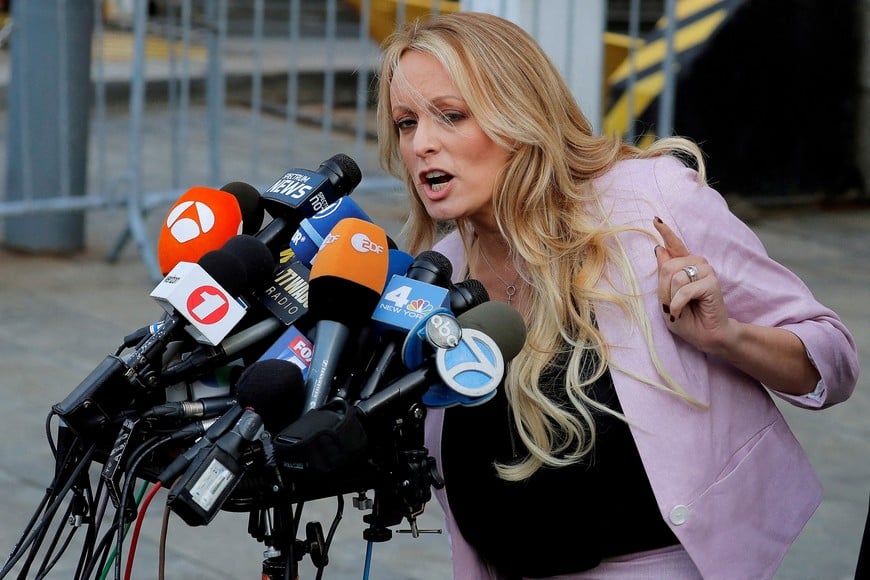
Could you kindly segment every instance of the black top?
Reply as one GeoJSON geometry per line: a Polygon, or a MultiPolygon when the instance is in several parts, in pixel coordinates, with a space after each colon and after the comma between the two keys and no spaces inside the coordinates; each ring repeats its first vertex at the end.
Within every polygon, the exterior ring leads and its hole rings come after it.
{"type": "MultiPolygon", "coordinates": [[[[524,451],[509,410],[504,390],[500,388],[492,400],[475,407],[451,407],[445,411],[442,444],[443,471],[450,508],[465,539],[505,578],[538,577],[574,573],[593,568],[604,558],[675,545],[678,541],[659,513],[650,485],[628,427],[624,422],[598,411],[594,412],[597,434],[594,451],[581,462],[562,468],[542,468],[524,482],[507,482],[497,477],[493,463],[510,461],[524,451]]],[[[621,407],[608,372],[590,388],[590,397],[621,413],[621,407]]],[[[552,387],[564,371],[558,371],[543,379],[552,399],[567,404],[564,392],[552,387]]]]}

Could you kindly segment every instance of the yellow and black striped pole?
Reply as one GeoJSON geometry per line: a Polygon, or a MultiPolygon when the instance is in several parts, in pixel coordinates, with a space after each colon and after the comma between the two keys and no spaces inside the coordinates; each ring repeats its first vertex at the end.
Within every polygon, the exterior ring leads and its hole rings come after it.
{"type": "MultiPolygon", "coordinates": [[[[665,87],[666,73],[664,65],[668,53],[667,20],[663,16],[646,38],[636,39],[633,44],[628,36],[610,34],[605,41],[622,49],[622,59],[607,75],[605,82],[606,91],[605,114],[603,129],[604,134],[625,138],[630,132],[632,124],[658,102],[665,87]]],[[[744,0],[676,0],[676,23],[673,41],[674,59],[676,66],[675,74],[712,39],[725,21],[744,0]]],[[[641,146],[647,145],[656,134],[644,133],[636,142],[641,146]]]]}

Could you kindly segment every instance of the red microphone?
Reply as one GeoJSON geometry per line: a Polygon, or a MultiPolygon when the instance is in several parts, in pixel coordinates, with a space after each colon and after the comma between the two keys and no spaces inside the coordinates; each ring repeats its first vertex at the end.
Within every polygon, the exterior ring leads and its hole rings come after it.
{"type": "Polygon", "coordinates": [[[157,245],[157,254],[161,272],[164,276],[180,262],[197,262],[205,253],[219,248],[232,237],[242,233],[244,224],[240,204],[236,196],[231,193],[203,186],[196,186],[189,189],[177,200],[168,213],[163,223],[157,245]]]}

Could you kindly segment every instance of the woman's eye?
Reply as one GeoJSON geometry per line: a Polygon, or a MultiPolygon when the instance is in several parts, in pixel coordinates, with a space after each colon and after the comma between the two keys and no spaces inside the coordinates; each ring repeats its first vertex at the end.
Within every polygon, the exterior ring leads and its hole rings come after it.
{"type": "Polygon", "coordinates": [[[400,119],[393,120],[395,125],[399,130],[410,128],[414,126],[416,122],[413,118],[404,118],[400,119]]]}
{"type": "Polygon", "coordinates": [[[456,111],[449,111],[443,113],[443,118],[453,124],[454,124],[467,118],[464,113],[456,111]]]}

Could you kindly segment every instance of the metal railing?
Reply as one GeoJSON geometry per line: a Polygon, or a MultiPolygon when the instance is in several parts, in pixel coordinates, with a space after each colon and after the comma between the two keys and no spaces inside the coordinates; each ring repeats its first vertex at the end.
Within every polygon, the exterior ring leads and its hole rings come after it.
{"type": "MultiPolygon", "coordinates": [[[[147,215],[195,184],[215,186],[237,179],[264,189],[290,166],[313,167],[339,150],[352,156],[364,171],[359,195],[397,189],[399,184],[379,173],[372,126],[373,77],[378,55],[375,31],[384,24],[384,6],[392,10],[387,17],[397,23],[426,11],[459,10],[459,2],[412,0],[305,1],[301,0],[166,0],[155,3],[160,13],[150,14],[145,0],[95,0],[89,5],[78,0],[35,0],[14,4],[9,44],[0,51],[0,77],[8,87],[0,106],[8,128],[1,128],[5,150],[0,160],[5,186],[0,201],[0,218],[4,218],[7,244],[16,224],[35,216],[67,214],[78,220],[87,210],[116,208],[125,212],[126,228],[107,257],[114,260],[123,246],[134,241],[151,274],[159,276],[147,215]],[[84,5],[91,20],[70,20],[70,12],[84,5]],[[39,123],[48,108],[55,123],[47,130],[39,123]],[[90,54],[89,66],[75,65],[82,52],[90,54]]],[[[75,245],[80,229],[74,226],[55,243],[75,245]]],[[[32,228],[24,227],[23,243],[27,245],[32,228]]],[[[632,15],[641,9],[639,0],[631,2],[632,15]]],[[[675,0],[666,3],[673,12],[675,0]]]]}

